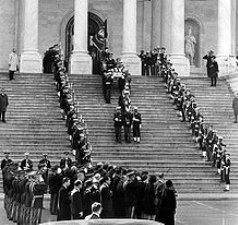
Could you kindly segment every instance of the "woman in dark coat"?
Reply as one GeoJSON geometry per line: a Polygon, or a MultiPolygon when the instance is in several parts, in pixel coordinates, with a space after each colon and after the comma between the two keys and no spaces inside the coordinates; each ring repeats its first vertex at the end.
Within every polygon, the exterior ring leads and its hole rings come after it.
{"type": "Polygon", "coordinates": [[[156,214],[155,209],[155,188],[154,184],[156,181],[156,177],[153,175],[152,174],[149,178],[148,182],[145,187],[143,199],[143,203],[144,215],[145,219],[155,220],[155,215],[156,214]]]}
{"type": "Polygon", "coordinates": [[[161,221],[159,221],[163,223],[166,225],[173,225],[175,224],[174,217],[177,205],[176,200],[175,190],[174,190],[172,181],[171,180],[167,180],[169,181],[166,181],[166,188],[164,191],[164,193],[162,199],[160,215],[161,215],[161,221]]]}

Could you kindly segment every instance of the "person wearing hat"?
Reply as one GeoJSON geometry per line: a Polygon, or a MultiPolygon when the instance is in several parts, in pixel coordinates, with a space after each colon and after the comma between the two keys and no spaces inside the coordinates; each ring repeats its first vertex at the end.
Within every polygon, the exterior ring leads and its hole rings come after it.
{"type": "Polygon", "coordinates": [[[42,154],[43,158],[39,160],[38,167],[39,170],[42,170],[43,174],[43,176],[42,174],[44,180],[48,185],[48,171],[51,167],[51,163],[49,159],[47,158],[48,154],[46,153],[44,153],[42,154]]]}
{"type": "Polygon", "coordinates": [[[235,95],[235,96],[232,102],[232,109],[233,107],[234,116],[235,118],[234,123],[237,123],[238,109],[238,91],[235,95]]]}
{"type": "Polygon", "coordinates": [[[12,159],[9,158],[10,154],[10,152],[6,151],[5,150],[4,155],[5,155],[1,162],[1,169],[2,171],[5,167],[6,166],[10,164],[11,162],[12,164],[12,159]]]}
{"type": "Polygon", "coordinates": [[[123,122],[124,130],[125,142],[127,143],[131,143],[131,128],[133,115],[132,114],[130,111],[125,111],[123,115],[123,122]]]}
{"type": "Polygon", "coordinates": [[[206,65],[207,71],[207,76],[209,77],[210,76],[209,72],[209,68],[211,63],[211,59],[214,55],[214,51],[212,50],[211,50],[207,53],[209,54],[207,54],[202,58],[207,61],[206,65]]]}
{"type": "Polygon", "coordinates": [[[113,117],[115,131],[116,141],[116,142],[121,143],[121,136],[122,120],[121,107],[119,106],[117,107],[116,108],[116,112],[114,114],[114,119],[113,117]]]}
{"type": "Polygon", "coordinates": [[[141,133],[140,131],[141,127],[141,122],[142,120],[141,115],[138,111],[138,107],[134,107],[133,118],[132,118],[133,134],[133,138],[134,142],[140,143],[141,133]]]}
{"type": "Polygon", "coordinates": [[[25,153],[24,156],[25,154],[25,159],[22,160],[20,166],[22,170],[27,171],[32,171],[33,169],[33,163],[29,158],[29,153],[25,153]]]}
{"type": "Polygon", "coordinates": [[[209,63],[208,70],[209,77],[211,78],[211,86],[216,86],[217,82],[218,73],[219,71],[218,64],[215,60],[216,57],[214,56],[211,57],[211,62],[209,63]]]}
{"type": "Polygon", "coordinates": [[[230,164],[231,166],[230,154],[227,153],[225,156],[224,165],[225,163],[224,167],[225,173],[225,177],[226,187],[224,191],[229,191],[230,189],[230,164]]]}
{"type": "Polygon", "coordinates": [[[38,167],[38,169],[41,169],[43,167],[45,169],[50,169],[51,168],[51,164],[49,159],[48,158],[47,159],[48,155],[47,153],[44,153],[42,154],[43,158],[39,160],[38,167]]]}
{"type": "Polygon", "coordinates": [[[0,95],[0,120],[2,120],[2,122],[6,123],[5,116],[7,109],[7,108],[9,104],[8,97],[4,90],[4,88],[1,88],[0,95]]]}

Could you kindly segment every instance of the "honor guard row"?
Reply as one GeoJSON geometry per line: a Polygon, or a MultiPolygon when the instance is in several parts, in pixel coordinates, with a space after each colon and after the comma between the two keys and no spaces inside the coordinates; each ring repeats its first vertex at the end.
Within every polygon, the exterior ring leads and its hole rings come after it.
{"type": "Polygon", "coordinates": [[[227,185],[225,190],[229,190],[230,178],[229,180],[230,166],[230,155],[227,153],[226,146],[223,142],[223,138],[217,135],[217,131],[213,129],[213,126],[205,123],[204,118],[200,111],[200,109],[197,105],[195,97],[190,89],[186,87],[186,85],[181,83],[180,79],[177,74],[172,68],[172,64],[168,61],[164,67],[160,74],[166,84],[167,92],[170,96],[169,97],[172,101],[172,103],[178,111],[178,116],[182,117],[181,123],[187,121],[190,123],[190,127],[192,135],[195,141],[199,143],[199,148],[203,151],[201,156],[211,162],[213,167],[217,167],[217,174],[221,175],[221,180],[226,182],[227,185]],[[226,158],[229,158],[229,163],[226,163],[226,158]],[[226,176],[222,176],[225,172],[226,176]],[[224,165],[228,165],[227,167],[224,165]]]}
{"type": "Polygon", "coordinates": [[[60,57],[56,59],[55,68],[55,75],[54,75],[56,82],[56,86],[58,93],[61,111],[62,120],[66,120],[67,131],[69,135],[69,139],[71,143],[72,153],[75,157],[75,159],[80,165],[91,161],[91,157],[92,147],[88,141],[88,133],[85,121],[83,119],[78,113],[75,105],[74,96],[73,84],[69,82],[69,78],[63,65],[62,59],[60,57]]]}

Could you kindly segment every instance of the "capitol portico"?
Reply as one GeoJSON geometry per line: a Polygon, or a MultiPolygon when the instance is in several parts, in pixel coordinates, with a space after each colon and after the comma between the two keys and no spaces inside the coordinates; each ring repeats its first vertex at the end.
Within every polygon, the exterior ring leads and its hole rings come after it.
{"type": "Polygon", "coordinates": [[[215,51],[222,75],[234,70],[234,59],[237,54],[236,13],[236,0],[210,0],[204,1],[196,0],[99,0],[16,0],[7,1],[1,0],[0,28],[1,34],[0,43],[1,53],[0,68],[2,72],[8,70],[8,54],[14,46],[20,58],[20,71],[24,73],[40,73],[44,70],[42,60],[47,49],[56,44],[61,43],[63,56],[71,73],[92,74],[93,60],[90,53],[93,47],[91,40],[103,25],[106,19],[108,35],[107,44],[115,59],[119,57],[135,76],[141,74],[141,63],[138,55],[141,49],[149,51],[158,46],[166,48],[175,69],[182,76],[190,76],[190,71],[204,74],[205,68],[202,58],[211,48],[215,51]],[[190,31],[194,39],[194,54],[192,64],[185,55],[185,38],[190,31]]]}

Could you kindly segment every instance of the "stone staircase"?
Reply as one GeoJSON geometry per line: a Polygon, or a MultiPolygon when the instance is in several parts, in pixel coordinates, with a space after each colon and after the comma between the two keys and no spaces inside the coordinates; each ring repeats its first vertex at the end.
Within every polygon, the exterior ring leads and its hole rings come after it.
{"type": "MultiPolygon", "coordinates": [[[[224,184],[219,182],[219,177],[215,176],[215,171],[210,164],[205,161],[200,157],[201,153],[197,145],[193,142],[190,131],[188,128],[189,124],[180,122],[176,112],[173,108],[169,100],[163,83],[156,78],[152,77],[133,77],[132,82],[132,105],[137,106],[142,114],[142,140],[140,144],[133,143],[128,145],[123,140],[123,144],[119,144],[115,142],[113,122],[113,114],[118,102],[119,92],[116,81],[113,83],[111,104],[106,104],[103,98],[101,77],[96,75],[71,75],[70,78],[74,85],[75,95],[76,99],[79,103],[78,109],[87,123],[89,132],[89,140],[93,146],[93,152],[92,157],[94,162],[106,161],[113,165],[116,165],[134,169],[141,171],[146,170],[154,174],[165,173],[166,179],[172,179],[180,193],[219,193],[223,192],[224,184]]],[[[230,151],[232,155],[232,168],[231,179],[232,185],[231,192],[237,192],[238,180],[234,177],[237,170],[237,157],[234,152],[236,144],[235,135],[233,131],[238,131],[233,126],[231,118],[231,111],[228,106],[231,97],[225,81],[219,82],[217,89],[205,88],[209,83],[206,78],[200,79],[201,85],[197,83],[197,78],[182,80],[189,85],[195,83],[191,88],[197,97],[198,105],[203,108],[202,96],[206,96],[210,103],[208,109],[203,115],[215,124],[220,121],[220,117],[229,117],[226,119],[224,118],[222,124],[216,127],[224,137],[226,143],[233,147],[230,151]],[[220,110],[213,109],[214,106],[220,106],[220,110]],[[218,103],[214,100],[218,98],[222,98],[218,103]],[[232,128],[228,126],[224,126],[228,121],[232,128]],[[213,119],[211,116],[218,115],[213,119]],[[233,134],[228,137],[228,133],[233,134]],[[227,112],[223,112],[225,108],[227,112]]]]}
{"type": "Polygon", "coordinates": [[[24,157],[25,152],[30,152],[30,158],[33,162],[35,168],[37,168],[38,162],[43,153],[47,152],[49,154],[48,158],[52,163],[54,165],[59,163],[64,151],[69,149],[69,143],[66,131],[65,122],[60,119],[60,112],[58,98],[53,79],[53,75],[45,74],[15,74],[15,80],[10,82],[8,78],[8,74],[1,73],[0,78],[0,87],[4,87],[9,99],[9,106],[6,115],[7,124],[0,122],[0,141],[1,157],[3,157],[3,152],[8,150],[11,154],[10,156],[15,162],[20,162],[24,157]]]}
{"type": "MultiPolygon", "coordinates": [[[[165,91],[164,84],[154,77],[133,77],[132,84],[132,104],[138,107],[142,115],[142,141],[139,145],[135,143],[129,144],[123,143],[118,145],[115,141],[113,123],[113,114],[118,101],[119,93],[116,81],[112,84],[112,104],[106,104],[103,98],[101,77],[96,75],[71,75],[69,80],[73,81],[76,101],[78,102],[78,109],[86,121],[89,134],[89,140],[94,148],[92,158],[95,163],[100,161],[141,171],[146,170],[154,174],[165,173],[166,179],[172,179],[180,193],[223,193],[224,185],[219,180],[210,164],[200,158],[201,153],[196,144],[192,141],[191,134],[188,128],[188,123],[180,123],[175,111],[172,106],[165,91]]],[[[65,124],[60,118],[60,113],[58,99],[52,75],[44,74],[16,74],[16,80],[10,82],[7,74],[2,73],[0,77],[0,87],[5,87],[10,103],[7,114],[7,124],[0,123],[0,146],[2,154],[6,150],[10,151],[12,160],[19,162],[24,158],[24,152],[30,152],[30,157],[36,166],[43,152],[48,152],[52,164],[58,164],[63,152],[70,149],[65,124]]],[[[231,192],[237,193],[238,181],[235,175],[238,171],[237,148],[238,127],[233,123],[231,104],[232,97],[225,80],[219,80],[217,88],[210,87],[206,79],[191,78],[181,80],[188,85],[196,96],[198,104],[207,121],[212,122],[229,146],[232,162],[231,183],[231,192]]]]}

